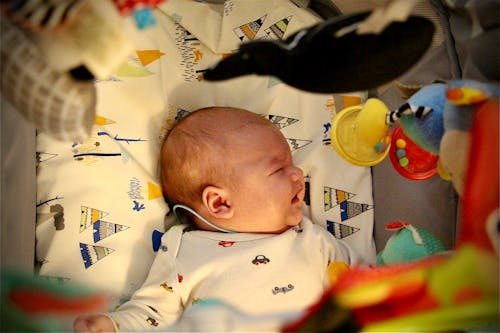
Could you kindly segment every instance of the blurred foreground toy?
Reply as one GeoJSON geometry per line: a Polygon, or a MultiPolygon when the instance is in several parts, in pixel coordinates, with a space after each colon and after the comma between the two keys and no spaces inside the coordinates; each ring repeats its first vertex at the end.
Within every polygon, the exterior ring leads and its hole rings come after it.
{"type": "Polygon", "coordinates": [[[59,0],[55,1],[1,0],[0,7],[2,12],[1,21],[0,48],[2,60],[0,68],[1,84],[1,95],[41,131],[59,140],[75,142],[83,142],[89,137],[96,115],[96,89],[94,79],[105,80],[114,74],[128,61],[142,30],[155,24],[151,9],[164,0],[59,0]]]}
{"type": "Polygon", "coordinates": [[[67,327],[64,323],[64,318],[88,312],[96,312],[105,310],[108,300],[106,296],[91,291],[86,288],[65,285],[40,277],[36,277],[29,273],[8,270],[2,269],[1,278],[1,290],[0,327],[1,332],[44,332],[71,331],[73,327],[67,327]]]}
{"type": "Polygon", "coordinates": [[[78,78],[89,79],[93,78],[106,79],[116,71],[133,51],[135,46],[132,38],[136,33],[137,28],[141,30],[155,24],[151,9],[165,0],[69,0],[47,1],[5,0],[0,3],[2,11],[15,25],[31,32],[31,37],[39,48],[41,55],[50,67],[60,72],[72,71],[72,74],[78,78]],[[136,25],[135,29],[125,17],[131,16],[136,25]]]}
{"type": "Polygon", "coordinates": [[[248,74],[273,75],[285,83],[296,88],[312,92],[327,93],[350,92],[375,88],[398,77],[415,64],[430,46],[435,29],[432,22],[422,17],[411,16],[402,22],[393,22],[380,32],[359,34],[356,31],[360,23],[368,17],[370,12],[351,14],[332,18],[308,28],[299,31],[283,41],[258,40],[242,44],[237,52],[225,58],[204,73],[204,79],[211,81],[224,80],[248,74]]]}
{"type": "Polygon", "coordinates": [[[357,324],[362,331],[400,332],[405,331],[489,331],[496,332],[500,329],[498,240],[499,234],[499,149],[499,112],[500,104],[498,98],[491,98],[479,107],[474,114],[470,128],[471,146],[479,149],[471,149],[466,161],[467,169],[462,197],[460,230],[454,255],[436,255],[409,263],[395,264],[373,268],[351,268],[340,276],[338,281],[324,297],[304,316],[284,327],[282,331],[304,331],[306,327],[314,327],[316,331],[343,332],[338,327],[348,322],[357,324]],[[329,316],[341,321],[329,326],[323,326],[319,320],[329,316]]]}
{"type": "Polygon", "coordinates": [[[411,262],[437,254],[446,251],[440,240],[436,236],[421,228],[404,222],[396,221],[386,225],[387,230],[395,231],[395,234],[392,235],[386,243],[385,247],[377,256],[377,265],[384,265],[411,262]]]}

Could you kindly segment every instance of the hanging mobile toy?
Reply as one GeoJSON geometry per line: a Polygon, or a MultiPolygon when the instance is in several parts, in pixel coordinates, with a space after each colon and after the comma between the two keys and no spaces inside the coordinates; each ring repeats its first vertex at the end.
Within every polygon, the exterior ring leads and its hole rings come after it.
{"type": "Polygon", "coordinates": [[[401,126],[397,126],[393,133],[391,140],[391,147],[389,153],[390,160],[395,170],[403,177],[413,180],[422,180],[430,178],[438,173],[438,164],[439,156],[423,149],[406,135],[401,126]]]}
{"type": "Polygon", "coordinates": [[[282,41],[256,40],[242,44],[237,52],[225,58],[204,73],[204,79],[208,81],[219,81],[250,74],[270,75],[295,88],[311,92],[328,93],[351,92],[375,88],[398,77],[415,64],[430,46],[435,29],[432,22],[422,17],[411,16],[402,22],[392,22],[380,32],[357,34],[357,28],[369,16],[371,12],[362,12],[332,18],[308,28],[299,31],[282,41]]]}
{"type": "Polygon", "coordinates": [[[358,105],[349,107],[341,111],[333,120],[330,134],[333,147],[344,159],[353,164],[361,166],[371,166],[380,163],[387,155],[391,146],[389,126],[385,123],[386,114],[390,111],[383,102],[374,98],[369,98],[364,105],[358,105]]]}
{"type": "Polygon", "coordinates": [[[473,118],[479,108],[485,103],[500,96],[500,88],[496,85],[470,80],[456,80],[446,84],[440,83],[431,84],[419,90],[397,109],[390,112],[382,101],[369,98],[365,104],[344,109],[336,115],[332,122],[331,136],[333,148],[347,161],[353,164],[363,166],[371,166],[381,162],[388,154],[395,169],[401,176],[413,180],[423,180],[432,177],[438,173],[444,180],[451,180],[457,192],[461,195],[465,174],[466,158],[469,152],[470,140],[469,128],[473,118]]]}

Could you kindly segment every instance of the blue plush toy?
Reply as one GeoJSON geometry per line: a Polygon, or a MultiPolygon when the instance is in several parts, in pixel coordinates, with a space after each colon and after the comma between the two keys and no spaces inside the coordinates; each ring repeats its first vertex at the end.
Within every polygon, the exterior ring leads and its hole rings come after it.
{"type": "Polygon", "coordinates": [[[398,119],[401,126],[406,135],[412,139],[418,146],[434,154],[439,154],[439,147],[441,139],[444,134],[443,112],[446,99],[446,84],[436,83],[423,88],[407,100],[405,104],[389,114],[389,122],[394,122],[398,119]]]}
{"type": "Polygon", "coordinates": [[[388,223],[385,228],[397,232],[390,237],[386,244],[384,249],[377,255],[377,265],[395,264],[414,261],[420,259],[445,251],[444,247],[440,240],[434,235],[423,229],[404,222],[397,221],[397,222],[388,223]]]}
{"type": "Polygon", "coordinates": [[[455,80],[444,84],[440,83],[432,84],[421,89],[409,98],[406,103],[397,109],[388,113],[386,121],[389,125],[398,121],[406,135],[421,148],[428,152],[439,156],[438,170],[444,179],[451,180],[457,192],[461,195],[465,176],[470,147],[470,135],[469,130],[477,109],[487,101],[493,99],[497,99],[500,95],[500,89],[498,85],[471,80],[455,80]]]}

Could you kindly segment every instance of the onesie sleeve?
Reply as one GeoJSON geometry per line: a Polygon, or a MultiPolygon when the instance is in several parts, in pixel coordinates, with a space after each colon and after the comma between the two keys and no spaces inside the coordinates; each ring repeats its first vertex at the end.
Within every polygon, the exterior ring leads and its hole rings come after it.
{"type": "Polygon", "coordinates": [[[330,262],[343,262],[350,266],[355,266],[361,263],[361,259],[359,255],[345,242],[341,240],[337,239],[333,236],[329,235],[329,241],[333,247],[333,251],[330,252],[330,262]]]}
{"type": "Polygon", "coordinates": [[[314,224],[315,231],[319,236],[322,240],[323,245],[329,255],[329,262],[343,262],[350,266],[355,266],[361,264],[361,258],[359,254],[351,248],[351,246],[344,241],[338,239],[326,230],[314,224]]]}
{"type": "MultiPolygon", "coordinates": [[[[121,305],[115,312],[105,314],[111,318],[115,326],[117,332],[122,331],[126,332],[139,331],[160,331],[165,329],[169,325],[173,324],[182,314],[183,308],[177,276],[175,260],[176,252],[175,248],[179,244],[171,244],[176,237],[167,234],[173,231],[174,227],[162,237],[162,244],[154,260],[147,278],[142,287],[135,292],[129,301],[121,305]]],[[[179,243],[182,236],[182,229],[177,237],[179,243]]]]}

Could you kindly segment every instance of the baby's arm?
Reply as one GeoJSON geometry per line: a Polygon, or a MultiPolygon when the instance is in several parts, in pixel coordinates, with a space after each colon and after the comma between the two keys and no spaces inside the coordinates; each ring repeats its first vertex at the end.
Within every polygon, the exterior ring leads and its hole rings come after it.
{"type": "Polygon", "coordinates": [[[324,247],[328,249],[329,257],[330,262],[343,262],[349,266],[355,266],[361,264],[362,262],[361,256],[355,251],[344,241],[338,239],[325,229],[318,226],[315,226],[317,232],[321,233],[321,237],[324,247]]]}
{"type": "MultiPolygon", "coordinates": [[[[129,301],[123,304],[114,312],[98,315],[82,316],[76,319],[74,326],[75,331],[80,332],[97,332],[104,331],[108,332],[121,331],[143,331],[160,330],[173,323],[179,318],[183,310],[183,307],[180,295],[180,284],[177,280],[177,272],[174,255],[170,253],[169,247],[164,246],[165,251],[160,250],[156,256],[146,280],[142,287],[137,290],[129,301]]],[[[162,242],[166,241],[165,237],[168,233],[162,238],[162,242]]]]}
{"type": "Polygon", "coordinates": [[[332,242],[334,246],[334,250],[331,254],[331,261],[338,261],[343,262],[350,266],[355,266],[361,264],[362,260],[358,253],[353,250],[347,243],[332,236],[332,242]]]}
{"type": "Polygon", "coordinates": [[[173,323],[179,318],[182,313],[183,309],[180,293],[180,284],[177,280],[177,270],[175,264],[175,258],[167,252],[160,250],[155,258],[147,279],[141,288],[137,290],[129,301],[121,305],[116,311],[107,314],[114,322],[116,331],[142,331],[159,330],[173,323]]]}

